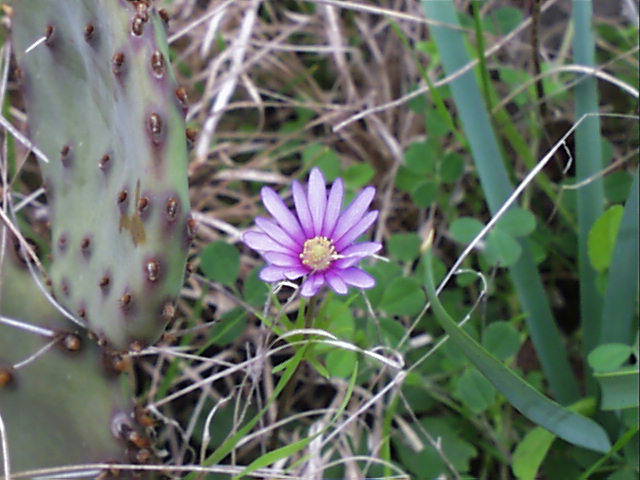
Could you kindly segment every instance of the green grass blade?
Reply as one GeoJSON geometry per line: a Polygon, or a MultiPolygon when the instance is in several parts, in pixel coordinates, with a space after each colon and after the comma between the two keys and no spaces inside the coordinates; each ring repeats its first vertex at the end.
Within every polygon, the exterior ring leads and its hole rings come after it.
{"type": "MultiPolygon", "coordinates": [[[[286,368],[267,403],[256,415],[233,435],[225,440],[202,464],[204,466],[210,466],[216,464],[227,456],[244,436],[255,426],[268,410],[272,404],[278,397],[282,391],[291,379],[297,368],[304,358],[306,352],[306,348],[301,348],[295,354],[288,363],[286,368]]],[[[194,480],[198,477],[196,473],[191,473],[185,477],[185,480],[194,480]]]]}
{"type": "Polygon", "coordinates": [[[599,343],[623,343],[631,345],[634,341],[634,320],[638,288],[639,266],[638,239],[640,235],[639,224],[639,189],[638,170],[636,172],[623,215],[609,271],[608,283],[604,301],[599,343]]]}
{"type": "Polygon", "coordinates": [[[431,253],[427,252],[425,260],[426,270],[426,290],[437,320],[440,325],[464,354],[508,400],[511,404],[530,420],[554,433],[559,437],[577,446],[600,452],[607,452],[611,447],[607,434],[599,424],[560,405],[544,396],[493,356],[454,321],[448,314],[440,302],[435,291],[431,261],[431,253]]]}
{"type": "MultiPolygon", "coordinates": [[[[359,367],[358,361],[356,362],[347,390],[343,399],[339,407],[331,419],[320,433],[326,433],[329,429],[329,428],[337,423],[344,413],[352,397],[358,375],[359,367]]],[[[308,459],[308,455],[291,464],[290,470],[295,470],[299,465],[308,459]]]]}
{"type": "MultiPolygon", "coordinates": [[[[316,433],[293,443],[282,447],[270,452],[268,452],[255,460],[249,465],[237,476],[233,480],[240,479],[259,469],[272,464],[283,458],[290,457],[306,447],[311,441],[327,431],[330,426],[336,423],[345,410],[351,398],[356,382],[358,370],[358,364],[356,364],[344,398],[332,419],[323,429],[316,433]]],[[[296,462],[298,465],[300,462],[296,462]]]]}
{"type": "MultiPolygon", "coordinates": [[[[602,297],[596,285],[597,274],[590,263],[587,246],[588,235],[595,220],[602,214],[604,206],[604,189],[602,180],[598,179],[581,188],[577,195],[578,217],[578,246],[579,250],[578,263],[580,282],[580,303],[585,355],[597,346],[601,328],[602,308],[602,297]]],[[[584,120],[576,131],[576,159],[577,181],[582,181],[602,170],[602,149],[599,118],[594,116],[584,120]]],[[[575,29],[573,49],[575,64],[595,67],[594,51],[595,47],[592,31],[592,4],[590,0],[573,0],[573,22],[575,29]]],[[[595,77],[586,77],[575,87],[575,100],[576,120],[585,114],[598,112],[597,81],[595,77]]]]}
{"type": "Polygon", "coordinates": [[[311,441],[319,435],[315,434],[279,448],[275,450],[266,453],[248,465],[242,473],[232,478],[232,480],[239,480],[245,477],[254,471],[272,464],[284,458],[290,457],[308,446],[311,441]]]}
{"type": "MultiPolygon", "coordinates": [[[[533,260],[528,242],[523,241],[521,259],[511,268],[510,272],[524,310],[527,314],[527,323],[544,372],[553,393],[561,403],[571,403],[579,397],[577,383],[569,365],[561,335],[555,324],[542,282],[533,260]]],[[[468,137],[475,163],[490,210],[495,213],[509,196],[513,189],[503,162],[496,136],[491,126],[491,121],[473,71],[469,71],[451,83],[451,89],[465,133],[468,137]]],[[[440,51],[445,72],[450,75],[469,63],[470,59],[466,49],[462,32],[443,26],[434,26],[430,29],[440,51]]],[[[423,0],[423,8],[430,19],[448,24],[459,25],[453,1],[423,0]]]]}

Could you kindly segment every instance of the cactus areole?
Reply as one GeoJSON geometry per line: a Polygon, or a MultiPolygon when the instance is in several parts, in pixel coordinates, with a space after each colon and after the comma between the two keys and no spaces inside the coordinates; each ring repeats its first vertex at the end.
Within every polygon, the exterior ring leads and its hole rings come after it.
{"type": "Polygon", "coordinates": [[[40,163],[50,209],[53,248],[50,273],[54,297],[88,327],[90,331],[116,348],[125,349],[133,342],[145,344],[155,341],[164,328],[172,303],[182,285],[188,244],[190,239],[187,163],[183,99],[170,66],[164,23],[149,2],[116,0],[21,0],[13,3],[12,36],[28,118],[29,137],[50,161],[40,163]]]}

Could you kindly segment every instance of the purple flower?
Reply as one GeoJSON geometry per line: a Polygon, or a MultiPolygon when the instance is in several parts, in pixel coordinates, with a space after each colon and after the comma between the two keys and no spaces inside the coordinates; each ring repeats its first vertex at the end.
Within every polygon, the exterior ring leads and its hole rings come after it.
{"type": "Polygon", "coordinates": [[[360,288],[372,288],[375,283],[374,278],[356,266],[362,259],[375,253],[381,248],[381,244],[376,242],[354,243],[371,226],[378,216],[378,211],[367,211],[375,193],[375,188],[370,186],[361,191],[346,210],[342,211],[344,184],[340,178],[335,181],[327,194],[324,177],[317,167],[311,170],[307,189],[296,180],[292,184],[295,211],[290,211],[274,190],[268,187],[263,187],[261,194],[264,205],[274,218],[256,217],[257,229],[244,233],[243,240],[247,245],[261,254],[268,264],[260,273],[260,278],[267,282],[275,282],[287,279],[291,280],[306,276],[301,288],[301,294],[306,297],[314,296],[326,282],[338,294],[346,294],[350,285],[360,288]]]}

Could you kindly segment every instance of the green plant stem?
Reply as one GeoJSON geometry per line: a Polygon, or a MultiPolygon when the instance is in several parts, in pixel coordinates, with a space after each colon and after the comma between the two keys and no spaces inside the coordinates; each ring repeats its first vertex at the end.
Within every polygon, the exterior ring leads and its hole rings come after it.
{"type": "MultiPolygon", "coordinates": [[[[530,8],[532,21],[531,28],[531,52],[533,68],[533,72],[536,77],[539,77],[542,71],[540,62],[539,47],[539,40],[540,10],[540,6],[541,0],[530,0],[530,8]]],[[[544,88],[544,84],[542,78],[538,78],[535,83],[535,88],[537,100],[539,107],[539,116],[543,126],[548,113],[545,99],[544,88]]]]}
{"type": "Polygon", "coordinates": [[[473,14],[475,30],[475,36],[478,55],[480,78],[487,109],[491,111],[493,107],[493,103],[494,97],[492,89],[490,87],[491,82],[484,53],[485,49],[484,32],[481,14],[481,6],[483,2],[477,0],[473,0],[473,14]]]}
{"type": "MultiPolygon", "coordinates": [[[[383,422],[382,437],[382,444],[380,450],[380,454],[383,460],[390,462],[392,461],[391,456],[391,440],[393,419],[397,411],[399,399],[397,392],[390,393],[394,395],[385,411],[383,422]]],[[[391,477],[393,473],[388,465],[384,465],[384,473],[385,477],[391,477]]]]}
{"type": "MultiPolygon", "coordinates": [[[[302,363],[301,361],[296,368],[289,383],[288,383],[283,392],[277,410],[277,420],[283,418],[290,406],[295,390],[296,383],[300,375],[302,363]]],[[[314,325],[315,319],[318,309],[318,296],[313,296],[309,301],[305,313],[305,323],[304,328],[310,328],[314,325]]],[[[304,347],[311,349],[313,345],[309,345],[304,347]]]]}
{"type": "Polygon", "coordinates": [[[587,480],[592,477],[590,476],[598,470],[600,466],[604,464],[610,457],[620,450],[637,434],[639,430],[639,426],[637,425],[628,430],[625,434],[621,436],[611,449],[602,457],[597,461],[586,471],[580,476],[578,480],[587,480]]]}
{"type": "MultiPolygon", "coordinates": [[[[597,275],[590,262],[588,254],[588,236],[594,222],[602,214],[604,206],[604,187],[601,179],[595,179],[580,189],[577,193],[578,219],[578,266],[580,281],[580,312],[584,341],[583,345],[585,357],[598,343],[598,337],[601,329],[602,307],[602,297],[596,285],[597,275]]],[[[576,131],[576,161],[577,181],[582,181],[598,173],[602,168],[602,149],[599,117],[594,116],[585,119],[576,131]]],[[[594,50],[595,46],[592,31],[592,4],[590,0],[573,0],[573,22],[575,29],[575,34],[573,47],[575,63],[591,67],[595,66],[594,50]]],[[[597,80],[593,77],[586,77],[575,87],[575,100],[576,120],[585,114],[598,112],[597,80]]]]}

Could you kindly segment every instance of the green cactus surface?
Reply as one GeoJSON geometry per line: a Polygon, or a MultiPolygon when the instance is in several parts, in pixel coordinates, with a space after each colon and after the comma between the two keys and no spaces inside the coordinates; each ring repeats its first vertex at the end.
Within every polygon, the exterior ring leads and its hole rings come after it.
{"type": "Polygon", "coordinates": [[[185,90],[177,87],[169,62],[164,22],[150,3],[119,0],[21,0],[13,3],[12,36],[28,118],[29,136],[50,161],[40,161],[50,209],[52,234],[52,262],[50,272],[53,293],[58,301],[100,338],[115,348],[126,349],[133,343],[148,344],[158,338],[173,310],[173,302],[183,282],[186,255],[193,227],[188,215],[187,155],[184,120],[185,90]]]}
{"type": "Polygon", "coordinates": [[[71,326],[37,289],[29,272],[13,250],[12,242],[8,242],[0,269],[0,313],[3,317],[37,326],[46,331],[55,332],[55,336],[49,337],[0,323],[0,412],[7,428],[10,465],[13,472],[29,469],[93,462],[135,462],[151,453],[148,449],[141,449],[132,442],[136,436],[144,437],[144,429],[136,422],[130,388],[114,371],[113,359],[100,352],[96,344],[71,326]]]}

